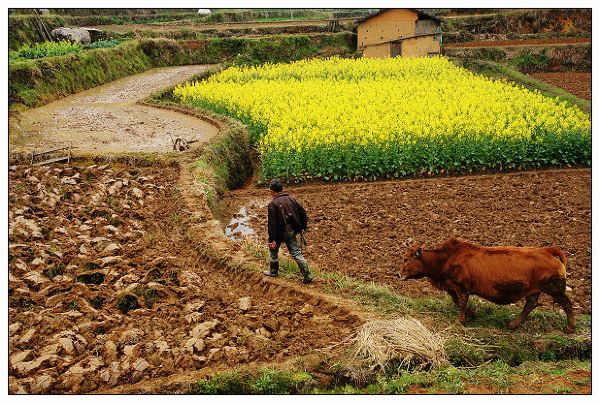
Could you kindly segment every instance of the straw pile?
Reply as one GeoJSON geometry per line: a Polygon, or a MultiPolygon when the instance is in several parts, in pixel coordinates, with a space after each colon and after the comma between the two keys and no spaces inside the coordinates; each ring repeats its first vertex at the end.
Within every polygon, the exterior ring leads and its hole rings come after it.
{"type": "Polygon", "coordinates": [[[384,370],[389,363],[393,362],[399,364],[399,367],[415,369],[432,368],[448,363],[444,347],[444,338],[431,332],[417,320],[412,318],[402,318],[392,320],[379,320],[368,322],[357,331],[353,339],[356,348],[355,357],[365,362],[372,369],[378,368],[384,370]]]}

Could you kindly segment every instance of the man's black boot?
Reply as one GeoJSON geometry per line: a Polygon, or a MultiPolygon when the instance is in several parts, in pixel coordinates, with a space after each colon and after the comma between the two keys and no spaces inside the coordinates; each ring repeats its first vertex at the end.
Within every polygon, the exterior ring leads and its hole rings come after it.
{"type": "Polygon", "coordinates": [[[274,262],[270,262],[270,269],[267,271],[265,271],[262,273],[268,276],[275,277],[278,277],[279,265],[278,261],[274,262]]]}
{"type": "Polygon", "coordinates": [[[304,263],[298,263],[298,266],[304,278],[303,279],[303,283],[306,284],[311,283],[313,280],[312,274],[310,273],[308,265],[306,262],[302,262],[304,263]]]}

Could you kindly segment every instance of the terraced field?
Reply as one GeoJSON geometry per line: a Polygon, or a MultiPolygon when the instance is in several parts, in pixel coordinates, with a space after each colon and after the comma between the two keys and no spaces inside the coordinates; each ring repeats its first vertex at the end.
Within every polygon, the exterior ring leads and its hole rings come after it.
{"type": "MultiPolygon", "coordinates": [[[[591,147],[578,139],[590,137],[589,116],[566,103],[476,76],[440,59],[438,68],[427,68],[430,58],[419,68],[383,68],[388,83],[366,81],[377,68],[353,68],[356,75],[322,70],[308,88],[299,79],[316,71],[304,67],[287,72],[289,83],[254,69],[229,69],[230,82],[209,88],[212,99],[175,105],[176,97],[156,98],[142,105],[147,96],[190,79],[211,66],[193,65],[156,69],[88,90],[38,108],[12,110],[9,136],[8,225],[8,390],[9,394],[317,393],[502,394],[591,394],[592,183],[591,147]],[[453,236],[486,245],[559,246],[568,257],[567,284],[578,322],[575,334],[564,334],[564,312],[547,298],[515,332],[505,326],[520,310],[523,303],[501,306],[472,297],[470,304],[477,314],[463,326],[455,323],[457,311],[450,298],[423,280],[399,281],[401,258],[414,242],[434,246],[453,236]],[[301,284],[298,270],[283,250],[280,278],[267,277],[266,206],[271,196],[258,180],[277,176],[287,177],[286,189],[306,207],[310,220],[304,253],[316,276],[313,284],[301,284]],[[389,323],[406,317],[418,319],[441,349],[440,366],[402,365],[402,355],[392,356],[383,367],[371,366],[359,350],[358,330],[375,322],[389,323]],[[444,111],[447,127],[430,127],[440,117],[425,107],[418,120],[413,106],[397,115],[405,100],[397,94],[415,96],[414,85],[397,86],[407,76],[427,92],[451,94],[435,111],[444,111]],[[22,160],[31,150],[74,145],[72,164],[30,165],[22,160]],[[486,101],[506,115],[502,119],[454,120],[487,109],[486,101]],[[172,152],[172,138],[198,140],[188,152],[172,152]],[[493,127],[502,147],[482,147],[480,141],[493,127]],[[378,104],[386,118],[367,119],[358,113],[378,104]],[[453,133],[455,141],[441,140],[433,153],[434,133],[453,133]],[[452,74],[455,81],[433,87],[431,79],[452,74]],[[351,153],[365,158],[350,169],[351,153]],[[558,131],[573,142],[558,145],[558,131]],[[406,147],[417,139],[413,154],[406,158],[406,147]],[[308,148],[317,143],[324,147],[317,154],[308,148]],[[523,170],[541,166],[562,167],[558,169],[523,170]],[[391,87],[394,97],[380,98],[391,87]],[[475,82],[483,92],[473,97],[475,82]],[[225,88],[238,78],[237,88],[225,88]],[[291,84],[300,92],[287,92],[291,84]],[[303,153],[311,158],[294,160],[303,153]]],[[[447,45],[466,58],[476,55],[477,48],[498,47],[509,57],[549,46],[560,50],[547,65],[568,57],[572,66],[586,66],[588,37],[529,36],[532,27],[548,26],[561,34],[586,36],[584,12],[557,11],[556,21],[520,20],[521,10],[495,14],[480,12],[468,20],[493,22],[494,15],[519,29],[514,37],[460,22],[464,15],[448,16],[459,27],[471,29],[471,41],[447,45]],[[571,43],[585,51],[568,56],[571,43]],[[583,21],[578,27],[571,14],[583,21]]],[[[106,25],[97,28],[129,35],[193,38],[180,44],[184,52],[203,49],[190,30],[206,30],[217,37],[329,32],[328,20],[300,20],[197,24],[188,22],[106,25]]],[[[590,73],[531,74],[586,99],[591,99],[590,73]]],[[[553,15],[534,11],[525,18],[553,15]]],[[[340,20],[345,30],[355,19],[340,20]]]]}

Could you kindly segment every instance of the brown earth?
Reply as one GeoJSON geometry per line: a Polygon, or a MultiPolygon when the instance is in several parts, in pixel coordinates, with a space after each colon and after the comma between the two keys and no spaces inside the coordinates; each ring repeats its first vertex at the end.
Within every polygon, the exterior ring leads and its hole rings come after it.
{"type": "Polygon", "coordinates": [[[536,79],[553,85],[557,87],[562,88],[582,99],[591,100],[592,94],[592,73],[580,72],[553,72],[549,73],[534,73],[529,74],[536,79]]]}
{"type": "MultiPolygon", "coordinates": [[[[307,209],[310,219],[306,256],[310,262],[326,270],[340,272],[367,282],[386,284],[399,293],[415,296],[430,295],[444,295],[425,280],[401,282],[398,276],[403,257],[413,243],[418,242],[430,247],[440,244],[449,237],[456,237],[486,245],[547,246],[554,245],[562,249],[569,258],[567,283],[577,313],[591,314],[591,169],[568,169],[474,176],[363,183],[307,185],[288,189],[307,209]]],[[[258,242],[266,242],[266,205],[269,200],[268,191],[262,189],[236,190],[223,197],[224,222],[237,213],[241,206],[245,206],[250,217],[250,226],[257,231],[258,242]]],[[[552,302],[542,297],[542,303],[551,307],[552,302]]]]}
{"type": "Polygon", "coordinates": [[[591,43],[591,38],[540,38],[536,39],[511,40],[495,41],[477,41],[457,43],[452,43],[444,45],[447,48],[468,48],[491,47],[525,46],[550,45],[555,45],[579,43],[591,43]]]}
{"type": "Polygon", "coordinates": [[[21,113],[18,124],[12,125],[9,135],[10,152],[29,151],[33,148],[41,148],[45,149],[72,145],[79,151],[100,153],[105,152],[172,152],[172,139],[179,137],[188,140],[208,141],[218,133],[218,129],[207,122],[185,115],[136,104],[154,92],[173,86],[206,70],[209,66],[193,66],[185,66],[153,69],[144,73],[123,78],[82,92],[37,108],[29,109],[21,113]]]}
{"type": "Polygon", "coordinates": [[[229,271],[198,253],[195,240],[188,238],[187,220],[191,211],[179,189],[179,169],[170,167],[139,168],[116,166],[92,166],[82,167],[48,166],[42,167],[12,166],[9,176],[9,393],[86,393],[102,390],[104,394],[138,382],[150,383],[144,391],[158,394],[164,386],[161,378],[203,370],[221,370],[249,363],[270,365],[308,354],[348,336],[362,322],[353,314],[321,298],[308,296],[299,285],[289,284],[246,270],[229,271]]]}

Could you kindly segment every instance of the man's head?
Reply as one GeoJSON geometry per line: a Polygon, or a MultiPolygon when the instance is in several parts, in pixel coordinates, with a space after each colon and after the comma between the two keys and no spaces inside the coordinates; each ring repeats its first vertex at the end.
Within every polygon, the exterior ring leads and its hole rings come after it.
{"type": "Polygon", "coordinates": [[[269,189],[273,197],[274,196],[283,191],[283,186],[279,179],[273,179],[270,184],[269,189]]]}

